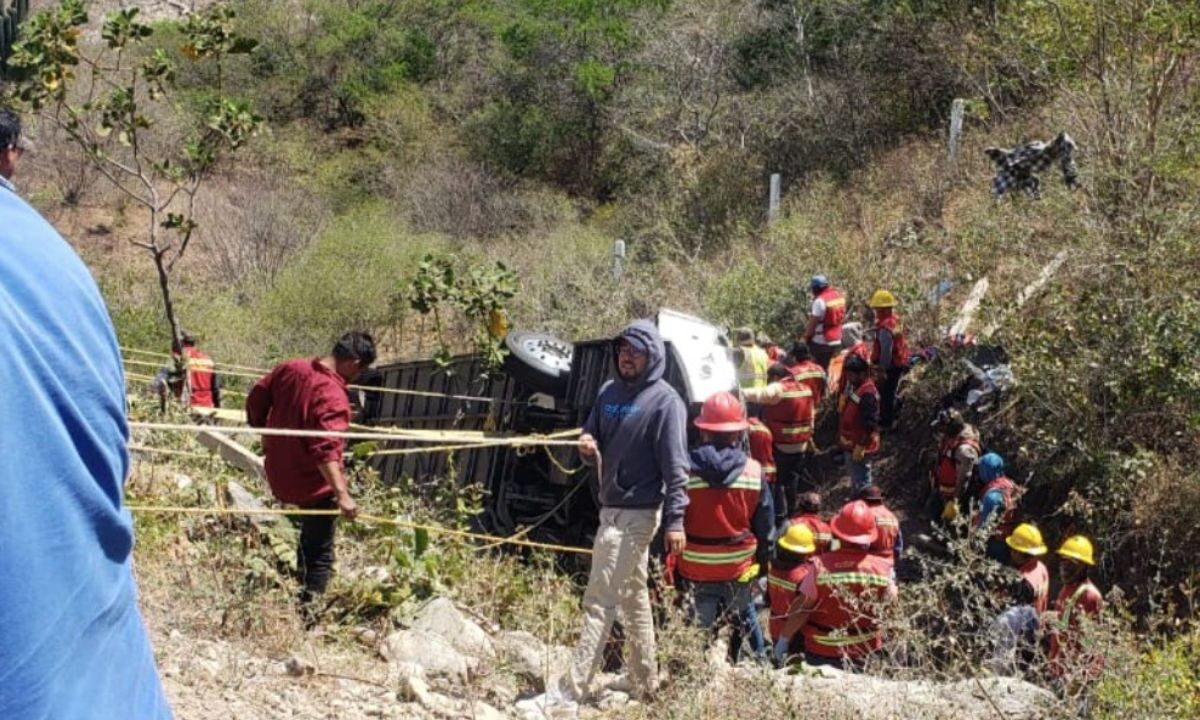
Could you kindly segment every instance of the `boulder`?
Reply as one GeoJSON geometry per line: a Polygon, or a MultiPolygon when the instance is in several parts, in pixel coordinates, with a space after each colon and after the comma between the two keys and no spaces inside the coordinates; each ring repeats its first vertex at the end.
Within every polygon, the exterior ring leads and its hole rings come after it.
{"type": "Polygon", "coordinates": [[[465,616],[448,598],[440,597],[431,601],[421,610],[413,624],[413,629],[425,631],[438,636],[450,643],[459,652],[484,660],[492,660],[497,656],[491,638],[479,625],[465,616]]]}
{"type": "MultiPolygon", "coordinates": [[[[432,676],[441,676],[459,682],[465,682],[478,665],[476,660],[465,657],[448,641],[440,635],[421,629],[414,629],[394,632],[385,638],[381,647],[381,655],[391,663],[407,668],[417,666],[426,674],[432,676]]],[[[407,672],[403,675],[411,676],[415,673],[407,672]]]]}
{"type": "Polygon", "coordinates": [[[513,674],[532,683],[535,689],[541,692],[545,690],[545,681],[548,676],[561,673],[569,660],[569,652],[564,648],[549,648],[531,633],[524,631],[506,631],[498,634],[493,641],[498,658],[513,674]]]}

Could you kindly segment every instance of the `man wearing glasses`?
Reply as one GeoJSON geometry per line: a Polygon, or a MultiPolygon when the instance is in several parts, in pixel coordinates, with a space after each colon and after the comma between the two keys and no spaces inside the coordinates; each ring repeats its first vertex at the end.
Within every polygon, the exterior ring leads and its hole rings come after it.
{"type": "Polygon", "coordinates": [[[620,609],[628,641],[629,678],[635,697],[650,699],[658,688],[654,628],[647,582],[649,548],[661,521],[667,551],[677,556],[685,547],[683,520],[687,501],[686,485],[690,467],[686,431],[687,411],[682,399],[663,377],[666,369],[665,345],[656,327],[647,320],[631,322],[613,341],[613,356],[617,376],[601,389],[578,444],[582,460],[597,467],[600,525],[594,541],[591,571],[583,602],[584,624],[570,667],[556,691],[552,690],[543,700],[546,706],[572,706],[585,699],[602,657],[603,648],[620,609]]]}

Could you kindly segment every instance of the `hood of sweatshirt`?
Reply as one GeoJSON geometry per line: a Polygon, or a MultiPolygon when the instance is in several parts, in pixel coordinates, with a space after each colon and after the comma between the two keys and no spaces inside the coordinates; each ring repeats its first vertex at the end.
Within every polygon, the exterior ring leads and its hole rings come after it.
{"type": "Polygon", "coordinates": [[[656,326],[650,320],[640,319],[632,322],[613,339],[613,359],[615,376],[614,385],[625,391],[627,397],[635,396],[648,385],[664,377],[666,366],[666,357],[665,344],[656,326]],[[626,380],[620,376],[617,366],[616,342],[624,340],[636,348],[645,350],[648,354],[646,369],[640,376],[632,380],[626,380]]]}
{"type": "Polygon", "coordinates": [[[711,444],[703,444],[690,451],[691,473],[701,478],[711,487],[717,488],[729,486],[741,476],[747,460],[746,452],[735,446],[718,447],[711,444]]]}

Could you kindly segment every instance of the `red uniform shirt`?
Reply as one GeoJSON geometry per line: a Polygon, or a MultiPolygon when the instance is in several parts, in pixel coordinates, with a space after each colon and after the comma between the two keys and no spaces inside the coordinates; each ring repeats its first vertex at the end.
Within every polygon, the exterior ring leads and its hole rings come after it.
{"type": "Polygon", "coordinates": [[[1046,567],[1037,557],[1032,557],[1018,569],[1025,582],[1034,590],[1034,607],[1039,615],[1047,611],[1049,590],[1049,575],[1046,567]]]}
{"type": "MultiPolygon", "coordinates": [[[[345,379],[316,359],[297,359],[282,363],[255,384],[247,398],[246,409],[249,425],[259,427],[344,432],[350,427],[351,411],[345,379]]],[[[334,492],[319,471],[319,466],[331,462],[342,463],[344,440],[333,438],[264,436],[265,468],[269,485],[276,498],[285,503],[308,505],[330,495],[334,492]]]]}
{"type": "Polygon", "coordinates": [[[1088,677],[1097,677],[1103,668],[1103,656],[1078,657],[1084,648],[1080,636],[1082,629],[1082,618],[1086,616],[1093,622],[1098,620],[1103,607],[1103,598],[1096,586],[1086,579],[1062,587],[1054,605],[1056,616],[1050,630],[1049,670],[1052,676],[1061,677],[1066,670],[1065,666],[1073,664],[1083,668],[1088,677]]]}

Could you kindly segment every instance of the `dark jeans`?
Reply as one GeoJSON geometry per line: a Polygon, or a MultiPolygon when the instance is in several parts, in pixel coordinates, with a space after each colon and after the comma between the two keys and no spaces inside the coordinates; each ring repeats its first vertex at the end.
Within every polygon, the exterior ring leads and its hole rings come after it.
{"type": "MultiPolygon", "coordinates": [[[[325,592],[332,573],[335,559],[334,544],[337,516],[333,515],[299,515],[300,536],[297,554],[297,564],[298,574],[303,586],[300,598],[303,603],[309,602],[325,592]]],[[[307,510],[330,510],[338,508],[335,497],[331,496],[301,508],[307,510]]]]}
{"type": "Polygon", "coordinates": [[[828,370],[831,359],[839,353],[841,349],[840,343],[832,345],[825,345],[810,341],[808,345],[814,361],[818,363],[823,369],[828,370]]]}
{"type": "Polygon", "coordinates": [[[783,504],[776,504],[775,513],[777,518],[784,518],[789,517],[796,507],[798,493],[808,492],[814,489],[808,470],[809,453],[784,453],[777,446],[774,451],[777,471],[776,485],[779,489],[772,499],[778,501],[782,495],[783,504]]]}
{"type": "Polygon", "coordinates": [[[894,367],[889,369],[879,389],[880,393],[880,425],[885,428],[890,428],[896,420],[896,413],[898,386],[905,370],[894,367]]]}
{"type": "Polygon", "coordinates": [[[766,646],[750,591],[751,584],[734,581],[722,582],[704,582],[688,581],[691,598],[690,615],[693,621],[713,631],[714,635],[721,625],[730,624],[734,630],[730,642],[729,653],[731,662],[736,663],[740,656],[743,642],[748,640],[755,659],[761,660],[765,658],[766,646]]]}

